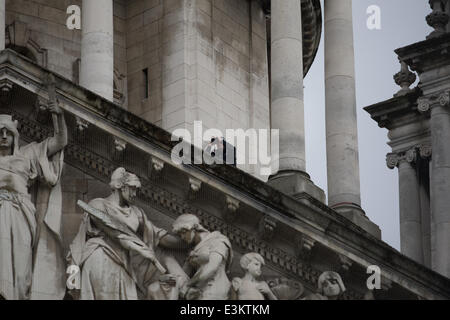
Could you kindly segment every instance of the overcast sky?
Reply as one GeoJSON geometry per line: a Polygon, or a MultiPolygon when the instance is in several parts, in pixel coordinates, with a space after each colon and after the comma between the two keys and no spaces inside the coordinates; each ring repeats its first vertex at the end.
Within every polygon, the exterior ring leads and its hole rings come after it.
{"type": "MultiPolygon", "coordinates": [[[[391,150],[387,144],[387,130],[380,128],[363,109],[366,106],[389,99],[400,89],[393,80],[393,75],[401,69],[398,60],[393,50],[423,40],[433,30],[426,24],[425,17],[431,10],[427,0],[355,0],[353,4],[357,104],[361,189],[362,206],[369,218],[381,227],[383,240],[398,250],[400,246],[398,191],[398,177],[397,170],[388,170],[384,157],[391,150]],[[378,5],[381,10],[381,30],[369,30],[365,24],[369,16],[366,11],[370,5],[378,5]]],[[[323,34],[317,58],[305,80],[305,113],[307,170],[316,184],[327,192],[325,128],[324,67],[323,34]]]]}

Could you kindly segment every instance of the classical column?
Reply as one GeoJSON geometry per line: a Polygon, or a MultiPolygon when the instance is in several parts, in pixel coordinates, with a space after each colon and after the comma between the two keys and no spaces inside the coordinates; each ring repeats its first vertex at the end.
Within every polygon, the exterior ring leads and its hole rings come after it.
{"type": "Polygon", "coordinates": [[[417,172],[419,181],[419,190],[421,210],[422,236],[423,264],[431,269],[431,226],[432,222],[431,219],[430,196],[430,168],[432,149],[430,144],[423,144],[419,147],[418,168],[417,172]]]}
{"type": "Polygon", "coordinates": [[[420,189],[419,178],[417,174],[417,149],[413,148],[400,157],[396,155],[390,155],[390,157],[395,157],[398,168],[399,180],[399,196],[400,218],[400,228],[401,250],[402,253],[416,261],[423,264],[424,260],[422,241],[423,243],[422,228],[422,216],[420,196],[420,189]]]}
{"type": "Polygon", "coordinates": [[[450,150],[449,146],[450,136],[450,92],[445,92],[438,95],[433,96],[431,100],[427,98],[419,100],[419,110],[431,109],[430,124],[433,155],[432,156],[432,163],[430,191],[431,195],[431,209],[433,220],[435,233],[434,242],[434,250],[432,258],[432,268],[438,272],[448,277],[450,276],[450,150]]]}
{"type": "Polygon", "coordinates": [[[303,94],[303,58],[301,8],[299,0],[284,0],[282,1],[271,1],[271,91],[272,97],[271,112],[272,128],[280,129],[279,154],[279,171],[291,170],[303,172],[306,170],[305,163],[304,107],[303,94]]]}
{"type": "Polygon", "coordinates": [[[274,160],[278,162],[278,172],[269,178],[269,183],[280,190],[294,196],[299,195],[305,192],[323,202],[325,198],[324,192],[313,184],[306,173],[305,156],[304,100],[303,95],[303,57],[301,1],[297,0],[284,0],[282,1],[271,1],[271,127],[279,130],[279,158],[274,160]]]}
{"type": "Polygon", "coordinates": [[[0,0],[0,50],[4,50],[5,48],[5,30],[6,26],[5,7],[5,0],[0,0]]]}
{"type": "Polygon", "coordinates": [[[113,0],[83,0],[82,5],[82,24],[81,57],[80,85],[90,90],[113,102],[113,82],[114,62],[113,58],[114,54],[113,33],[113,0]]]}
{"type": "Polygon", "coordinates": [[[360,193],[357,126],[354,59],[352,12],[352,0],[325,0],[324,5],[325,29],[325,87],[326,109],[326,135],[327,155],[328,199],[329,206],[337,210],[348,210],[348,207],[359,209],[361,204],[360,193]]]}

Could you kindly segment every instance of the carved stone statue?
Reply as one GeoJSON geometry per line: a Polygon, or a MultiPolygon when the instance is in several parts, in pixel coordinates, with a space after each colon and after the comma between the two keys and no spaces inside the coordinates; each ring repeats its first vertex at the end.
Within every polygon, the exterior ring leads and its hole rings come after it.
{"type": "Polygon", "coordinates": [[[262,273],[261,269],[265,262],[263,257],[257,253],[248,253],[243,255],[240,261],[240,265],[245,272],[244,278],[234,278],[232,282],[232,299],[235,300],[277,300],[277,298],[271,290],[265,281],[258,281],[257,279],[262,273]]]}
{"type": "Polygon", "coordinates": [[[184,267],[189,280],[182,284],[179,294],[187,300],[227,300],[229,297],[229,292],[231,285],[227,276],[232,260],[232,248],[229,239],[217,231],[210,232],[203,227],[196,216],[191,214],[183,214],[176,219],[173,224],[173,232],[179,235],[185,242],[194,246],[186,260],[184,267]]]}
{"type": "Polygon", "coordinates": [[[177,276],[172,274],[165,274],[160,277],[158,281],[151,284],[148,289],[147,296],[148,300],[179,300],[179,284],[180,282],[177,276]]]}
{"type": "Polygon", "coordinates": [[[7,299],[62,299],[64,295],[64,262],[59,240],[61,215],[61,190],[59,184],[63,162],[61,152],[67,143],[67,131],[62,110],[55,103],[49,103],[49,110],[53,115],[55,130],[55,135],[39,143],[34,142],[19,148],[19,133],[17,127],[18,123],[8,115],[0,115],[0,298],[7,299]],[[38,180],[42,182],[38,186],[38,200],[36,206],[32,203],[28,188],[31,183],[38,180]]]}
{"type": "Polygon", "coordinates": [[[137,190],[141,185],[137,176],[128,172],[123,168],[117,168],[112,175],[110,185],[112,193],[109,197],[91,200],[89,206],[107,217],[103,220],[86,213],[77,235],[70,247],[69,262],[81,268],[81,285],[80,300],[135,300],[139,298],[146,298],[149,287],[156,277],[165,271],[158,267],[159,262],[155,251],[158,247],[179,248],[182,244],[181,240],[169,234],[164,230],[153,225],[148,219],[142,209],[132,204],[137,190]]]}
{"type": "Polygon", "coordinates": [[[336,300],[344,293],[346,289],[342,280],[341,276],[336,272],[331,271],[327,271],[322,273],[319,277],[318,282],[318,293],[310,295],[306,300],[336,300]]]}

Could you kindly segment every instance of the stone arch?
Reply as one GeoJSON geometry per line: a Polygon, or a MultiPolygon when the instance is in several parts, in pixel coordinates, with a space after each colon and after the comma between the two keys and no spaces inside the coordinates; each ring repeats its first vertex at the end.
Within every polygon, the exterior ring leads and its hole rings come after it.
{"type": "Polygon", "coordinates": [[[5,47],[11,49],[28,58],[32,60],[41,66],[47,69],[47,50],[40,47],[38,43],[31,38],[31,31],[28,27],[27,24],[19,21],[15,21],[6,27],[5,43],[5,47]]]}

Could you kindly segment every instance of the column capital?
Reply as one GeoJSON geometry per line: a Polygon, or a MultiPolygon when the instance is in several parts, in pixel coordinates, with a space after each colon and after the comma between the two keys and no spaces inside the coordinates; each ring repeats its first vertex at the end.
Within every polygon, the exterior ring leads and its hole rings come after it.
{"type": "Polygon", "coordinates": [[[417,101],[418,106],[417,107],[419,112],[424,113],[428,113],[431,109],[432,108],[436,106],[446,107],[450,105],[450,91],[445,91],[443,92],[426,96],[422,97],[420,97],[417,101]]]}
{"type": "Polygon", "coordinates": [[[393,169],[399,166],[402,162],[406,162],[412,164],[410,165],[415,165],[419,159],[427,159],[431,158],[432,153],[432,149],[431,144],[424,143],[426,144],[420,144],[413,147],[407,150],[398,152],[388,153],[386,156],[386,164],[389,169],[393,169]]]}

